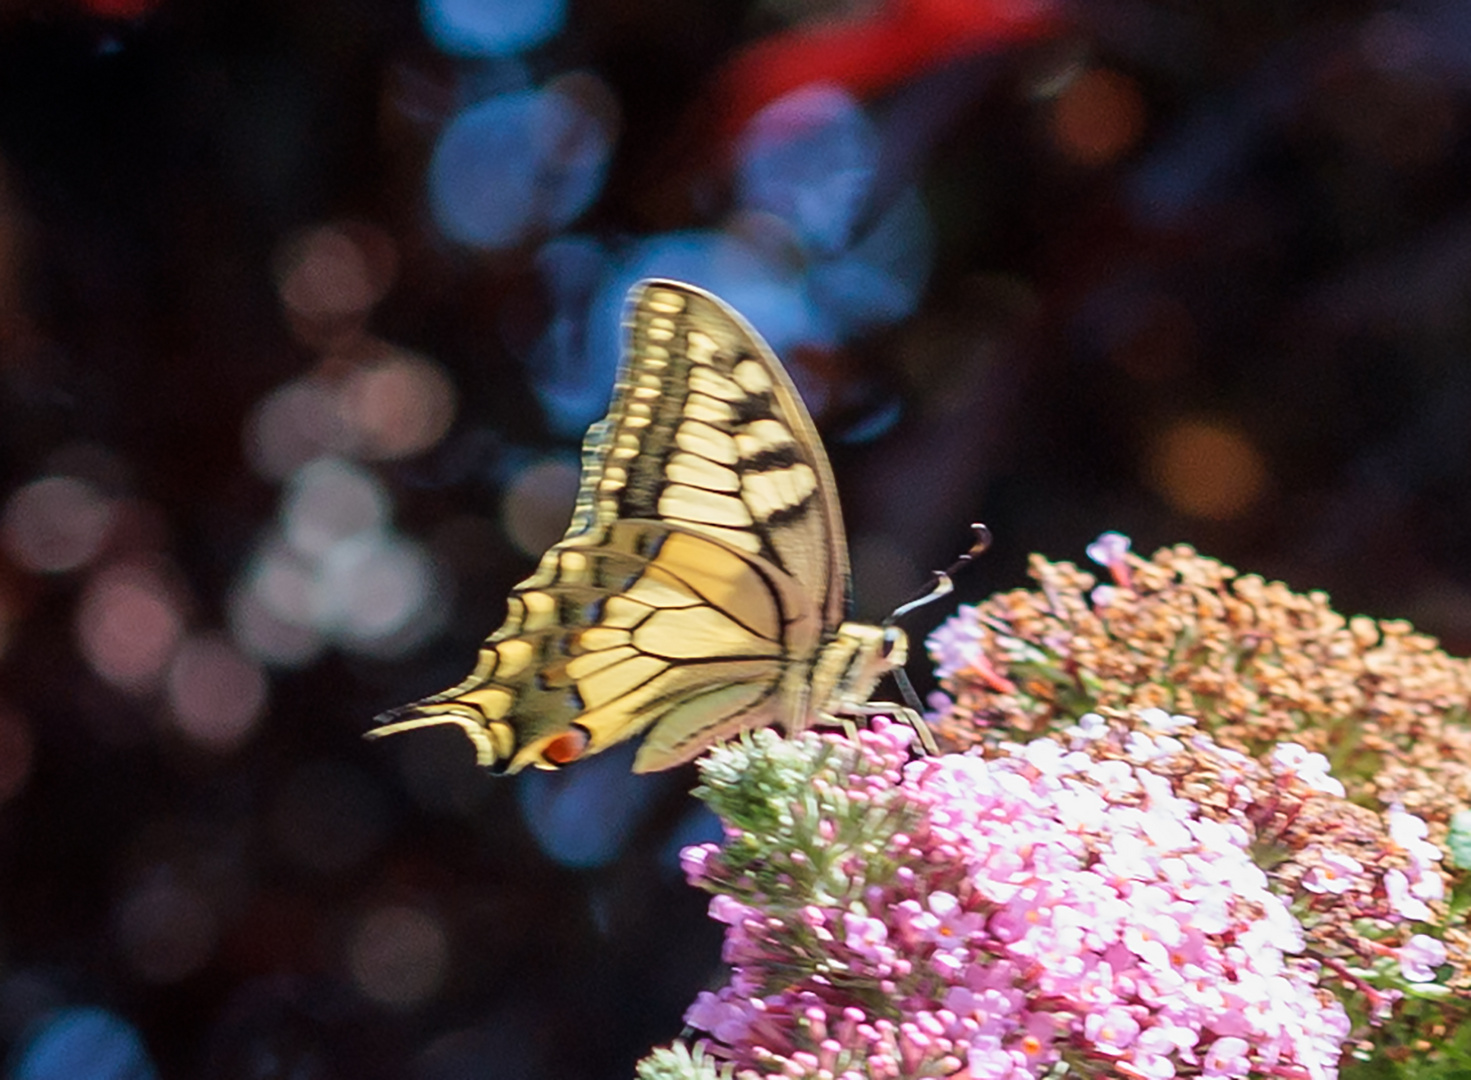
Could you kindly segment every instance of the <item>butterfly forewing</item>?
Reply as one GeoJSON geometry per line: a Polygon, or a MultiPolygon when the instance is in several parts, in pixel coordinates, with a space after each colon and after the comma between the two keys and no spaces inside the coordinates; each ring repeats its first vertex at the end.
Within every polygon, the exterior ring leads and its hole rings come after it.
{"type": "Polygon", "coordinates": [[[635,768],[643,772],[687,761],[712,741],[763,723],[800,724],[806,710],[805,689],[818,649],[837,630],[848,604],[848,557],[830,467],[804,407],[779,362],[745,321],[714,297],[684,284],[656,281],[638,285],[630,296],[625,357],[607,417],[591,429],[584,444],[582,483],[569,531],[510,595],[507,621],[484,644],[475,670],[460,686],[389,714],[375,734],[432,724],[457,723],[476,741],[480,762],[513,771],[529,764],[552,768],[646,731],[635,768]]]}
{"type": "Polygon", "coordinates": [[[613,445],[608,454],[609,469],[599,482],[608,495],[598,500],[599,521],[619,517],[666,521],[697,529],[774,563],[816,598],[826,626],[835,628],[848,611],[847,547],[830,467],[810,419],[785,370],[756,332],[733,310],[714,297],[684,285],[652,281],[634,290],[629,311],[628,351],[608,420],[613,445]]]}

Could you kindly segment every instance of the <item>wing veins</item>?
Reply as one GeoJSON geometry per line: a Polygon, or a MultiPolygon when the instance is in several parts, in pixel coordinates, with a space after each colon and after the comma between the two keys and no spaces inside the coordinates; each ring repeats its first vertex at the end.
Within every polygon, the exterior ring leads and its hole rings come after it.
{"type": "MultiPolygon", "coordinates": [[[[732,612],[701,592],[685,578],[675,571],[660,565],[660,571],[677,580],[694,595],[698,597],[700,602],[677,608],[671,607],[666,610],[687,610],[691,607],[707,606],[712,608],[754,637],[764,640],[772,640],[752,626],[748,625],[732,612]]],[[[777,609],[778,622],[784,626],[789,623],[779,590],[773,587],[763,572],[757,567],[758,572],[777,609]]]]}
{"type": "MultiPolygon", "coordinates": [[[[656,680],[666,675],[669,670],[694,665],[704,665],[717,666],[730,663],[758,661],[778,666],[785,661],[768,656],[743,656],[699,657],[676,659],[669,658],[641,649],[637,649],[641,655],[660,660],[666,664],[666,668],[631,686],[597,708],[604,708],[648,686],[656,680]]],[[[688,694],[687,690],[681,689],[662,694],[652,699],[650,705],[659,705],[688,694]]],[[[578,712],[578,716],[591,710],[584,705],[578,712]]],[[[781,680],[775,679],[773,693],[781,680]]],[[[575,682],[572,689],[576,689],[575,682]]]]}

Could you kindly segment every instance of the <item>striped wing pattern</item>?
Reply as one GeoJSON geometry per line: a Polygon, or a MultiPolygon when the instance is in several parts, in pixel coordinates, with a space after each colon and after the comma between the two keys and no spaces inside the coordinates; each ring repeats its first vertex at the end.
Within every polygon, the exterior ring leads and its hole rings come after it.
{"type": "Polygon", "coordinates": [[[625,356],[608,415],[591,429],[584,444],[582,482],[571,526],[530,577],[511,590],[506,621],[482,646],[475,670],[459,686],[385,715],[375,735],[435,724],[458,724],[474,740],[480,762],[510,773],[530,765],[552,769],[643,732],[635,771],[660,770],[692,758],[711,742],[772,721],[798,727],[808,713],[808,689],[815,660],[838,629],[849,602],[847,552],[830,468],[805,409],[776,357],[739,315],[713,296],[685,284],[650,280],[630,293],[625,356]]]}

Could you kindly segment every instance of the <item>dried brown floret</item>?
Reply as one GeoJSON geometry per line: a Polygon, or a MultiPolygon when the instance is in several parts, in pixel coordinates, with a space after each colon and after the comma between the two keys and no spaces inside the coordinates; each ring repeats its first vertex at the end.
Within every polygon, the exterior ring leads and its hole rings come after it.
{"type": "Polygon", "coordinates": [[[1369,806],[1399,802],[1443,830],[1451,814],[1471,802],[1471,732],[1465,724],[1471,693],[1471,663],[1440,651],[1435,640],[1402,621],[1346,618],[1333,610],[1323,592],[1300,594],[1177,545],[1145,559],[1127,552],[1111,565],[1115,583],[1096,587],[1095,577],[1071,564],[1032,557],[1030,573],[1040,588],[1001,594],[959,615],[970,648],[963,663],[946,666],[955,622],[937,632],[932,642],[953,707],[942,711],[935,724],[942,740],[955,749],[1054,728],[1092,710],[1156,707],[1193,716],[1222,744],[1255,754],[1283,740],[1326,754],[1354,800],[1369,806]]]}

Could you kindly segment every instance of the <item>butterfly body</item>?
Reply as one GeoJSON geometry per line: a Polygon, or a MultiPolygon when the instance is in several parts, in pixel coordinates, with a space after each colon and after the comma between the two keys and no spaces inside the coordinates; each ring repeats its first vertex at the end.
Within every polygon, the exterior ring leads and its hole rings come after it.
{"type": "Polygon", "coordinates": [[[457,724],[472,738],[480,763],[511,773],[529,765],[553,769],[643,732],[635,771],[661,770],[692,758],[712,742],[771,723],[798,730],[810,720],[859,713],[882,673],[904,659],[903,631],[844,622],[850,599],[846,543],[829,464],[805,408],[780,363],[752,328],[716,297],[684,284],[650,280],[630,293],[627,350],[607,418],[592,427],[584,443],[581,486],[569,531],[509,595],[507,620],[483,645],[474,671],[455,688],[386,714],[372,736],[439,724],[457,724]]]}

